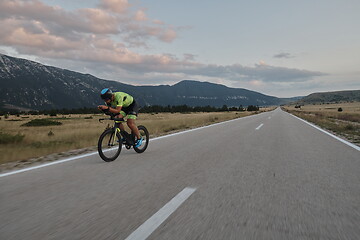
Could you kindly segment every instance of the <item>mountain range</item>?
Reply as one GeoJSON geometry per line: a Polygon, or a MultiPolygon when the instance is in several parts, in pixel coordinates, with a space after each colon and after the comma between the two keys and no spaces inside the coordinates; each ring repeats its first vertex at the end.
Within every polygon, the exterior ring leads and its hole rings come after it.
{"type": "Polygon", "coordinates": [[[278,105],[295,99],[283,99],[240,88],[230,88],[223,85],[206,82],[201,82],[190,80],[184,80],[174,85],[144,86],[136,86],[98,78],[89,74],[84,74],[55,67],[45,65],[29,60],[4,55],[0,55],[0,108],[5,109],[33,110],[56,109],[70,109],[86,107],[95,107],[102,103],[99,94],[102,88],[109,88],[115,91],[121,91],[129,93],[135,97],[141,106],[156,105],[160,105],[165,106],[170,105],[207,106],[222,107],[223,105],[240,107],[239,106],[257,105],[259,106],[278,105]]]}

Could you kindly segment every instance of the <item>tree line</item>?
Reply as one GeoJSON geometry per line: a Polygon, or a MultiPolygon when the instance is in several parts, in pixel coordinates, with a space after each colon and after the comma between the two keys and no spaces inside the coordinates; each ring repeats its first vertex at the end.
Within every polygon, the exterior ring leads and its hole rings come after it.
{"type": "Polygon", "coordinates": [[[260,107],[256,106],[250,105],[246,107],[246,108],[241,105],[238,107],[229,107],[226,105],[224,105],[220,108],[215,107],[211,106],[198,106],[194,107],[185,105],[170,106],[170,105],[166,106],[154,105],[150,106],[141,107],[140,112],[146,113],[167,112],[173,113],[178,112],[182,113],[191,112],[214,112],[235,111],[258,111],[260,107]]]}
{"type": "MultiPolygon", "coordinates": [[[[140,113],[156,113],[165,112],[174,113],[181,112],[179,113],[196,112],[213,112],[236,111],[259,111],[259,106],[250,105],[244,108],[241,104],[239,107],[228,107],[226,104],[219,108],[211,106],[201,106],[193,107],[185,105],[170,106],[170,105],[167,106],[154,105],[150,106],[145,106],[140,108],[140,113]]],[[[30,111],[26,112],[17,110],[6,110],[4,109],[0,110],[0,116],[9,115],[25,114],[34,115],[48,115],[65,114],[63,115],[70,114],[96,114],[100,112],[97,108],[91,107],[93,108],[82,107],[84,108],[72,109],[54,109],[34,111],[30,111]]]]}

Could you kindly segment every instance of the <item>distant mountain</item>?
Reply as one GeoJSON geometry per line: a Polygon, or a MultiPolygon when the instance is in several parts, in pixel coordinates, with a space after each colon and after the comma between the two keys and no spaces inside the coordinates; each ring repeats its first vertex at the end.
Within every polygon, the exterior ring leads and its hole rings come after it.
{"type": "Polygon", "coordinates": [[[224,105],[237,107],[241,105],[245,106],[252,105],[266,106],[267,105],[279,105],[291,101],[291,99],[282,99],[239,88],[230,88],[223,85],[210,83],[187,80],[182,81],[172,86],[167,85],[153,86],[135,86],[97,78],[91,75],[43,65],[39,63],[23,59],[16,58],[0,54],[0,108],[29,110],[60,109],[64,108],[69,109],[87,107],[95,107],[102,103],[99,94],[102,89],[108,87],[115,91],[123,91],[129,93],[135,97],[142,106],[149,105],[181,105],[185,104],[189,106],[211,106],[220,107],[224,105]]]}
{"type": "Polygon", "coordinates": [[[303,98],[305,97],[303,96],[295,96],[297,97],[287,98],[280,98],[283,100],[291,102],[292,101],[298,101],[302,99],[303,98]]]}
{"type": "Polygon", "coordinates": [[[351,90],[349,91],[345,91],[327,92],[313,93],[303,98],[296,103],[300,104],[304,104],[323,103],[330,103],[343,102],[360,101],[360,90],[351,90]]]}
{"type": "Polygon", "coordinates": [[[223,85],[206,82],[201,82],[189,80],[184,80],[172,86],[165,85],[161,86],[141,86],[136,89],[140,99],[147,105],[181,105],[185,104],[191,106],[206,106],[208,105],[218,107],[222,107],[223,105],[239,107],[241,105],[245,106],[252,105],[258,105],[262,106],[267,105],[277,105],[282,104],[283,100],[275,97],[269,96],[256,92],[239,88],[230,88],[223,85]]]}

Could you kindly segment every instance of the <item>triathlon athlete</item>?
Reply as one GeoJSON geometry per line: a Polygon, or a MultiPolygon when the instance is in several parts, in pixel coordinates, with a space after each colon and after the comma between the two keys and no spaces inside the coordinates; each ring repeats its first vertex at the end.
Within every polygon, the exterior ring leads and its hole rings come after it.
{"type": "MultiPolygon", "coordinates": [[[[131,131],[135,134],[136,138],[135,146],[137,147],[141,146],[143,139],[140,135],[139,131],[135,123],[137,117],[138,111],[138,106],[134,98],[130,95],[126,93],[122,92],[112,92],[110,89],[106,88],[101,91],[101,98],[105,101],[106,105],[100,105],[97,107],[101,110],[108,111],[111,113],[115,114],[117,118],[122,118],[127,117],[127,124],[131,131]]],[[[121,130],[125,130],[122,122],[119,126],[121,130]]]]}

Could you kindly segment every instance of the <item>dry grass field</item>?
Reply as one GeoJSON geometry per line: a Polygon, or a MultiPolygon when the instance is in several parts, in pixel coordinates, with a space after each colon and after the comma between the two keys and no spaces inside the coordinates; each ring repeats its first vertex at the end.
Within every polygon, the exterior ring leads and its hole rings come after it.
{"type": "MultiPolygon", "coordinates": [[[[55,153],[64,152],[76,149],[90,148],[95,151],[99,136],[112,121],[105,121],[101,124],[98,120],[107,116],[101,114],[91,115],[58,115],[54,117],[46,116],[33,116],[29,115],[11,116],[7,118],[1,115],[0,126],[0,164],[18,161],[27,162],[28,159],[55,153]],[[40,126],[34,127],[20,126],[34,119],[50,119],[62,123],[62,125],[56,126],[40,126]]],[[[136,124],[146,126],[150,133],[150,137],[155,137],[186,129],[189,129],[254,114],[254,112],[218,112],[214,113],[190,113],[184,114],[178,113],[140,114],[136,124]]],[[[264,108],[258,112],[271,110],[274,108],[264,108]]]]}
{"type": "Polygon", "coordinates": [[[309,105],[301,106],[301,108],[297,108],[293,105],[288,106],[284,106],[283,109],[297,116],[315,124],[343,138],[360,146],[360,102],[351,102],[349,103],[323,104],[309,105]],[[339,111],[340,107],[342,111],[339,111]]]}

